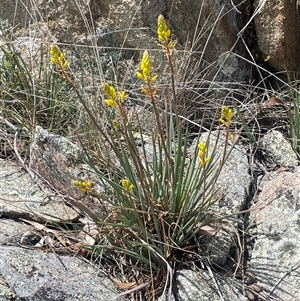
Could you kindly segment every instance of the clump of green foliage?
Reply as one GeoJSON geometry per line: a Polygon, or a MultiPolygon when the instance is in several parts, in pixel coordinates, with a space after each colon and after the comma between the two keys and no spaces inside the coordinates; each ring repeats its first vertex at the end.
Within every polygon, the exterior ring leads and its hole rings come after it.
{"type": "Polygon", "coordinates": [[[2,116],[12,121],[15,126],[32,134],[37,124],[49,129],[54,130],[63,134],[68,134],[63,130],[69,128],[65,125],[70,123],[76,112],[76,108],[72,102],[72,95],[68,94],[70,90],[64,79],[53,69],[49,70],[48,65],[42,63],[46,59],[40,58],[41,65],[37,68],[38,64],[30,64],[23,59],[15,50],[11,43],[7,43],[0,47],[0,87],[1,85],[0,97],[1,101],[0,106],[2,116]]]}
{"type": "MultiPolygon", "coordinates": [[[[102,86],[108,126],[104,128],[100,127],[88,105],[84,102],[78,89],[67,72],[68,62],[63,54],[56,45],[52,45],[50,52],[50,59],[62,76],[76,92],[79,100],[109,147],[105,156],[101,156],[98,161],[110,171],[99,169],[92,159],[88,162],[94,169],[107,193],[101,195],[93,189],[93,183],[89,180],[74,179],[74,183],[81,191],[99,199],[105,208],[106,217],[102,218],[89,208],[80,207],[97,224],[100,240],[88,249],[94,254],[101,254],[104,261],[113,263],[121,269],[114,275],[121,278],[121,274],[125,274],[129,282],[134,286],[146,288],[144,298],[153,300],[167,289],[171,290],[173,282],[173,274],[180,264],[181,260],[188,260],[190,254],[199,248],[201,236],[205,235],[205,227],[212,226],[220,220],[212,214],[212,207],[217,202],[215,186],[216,180],[224,163],[224,157],[220,162],[215,159],[215,147],[209,145],[209,141],[200,141],[198,136],[197,148],[188,161],[188,126],[183,127],[177,108],[172,56],[176,43],[171,36],[171,32],[166,23],[164,17],[159,15],[157,32],[159,45],[164,52],[169,66],[173,96],[172,101],[165,100],[166,106],[163,112],[157,102],[160,87],[156,84],[158,77],[153,71],[149,51],[144,52],[136,75],[142,82],[141,90],[153,110],[156,126],[150,138],[151,153],[145,146],[145,137],[142,130],[142,120],[135,116],[140,126],[138,132],[124,106],[129,97],[125,91],[120,90],[105,81],[102,86]],[[162,111],[166,116],[167,123],[162,123],[162,111]],[[141,143],[136,142],[137,135],[141,143]]],[[[232,109],[223,106],[219,125],[225,126],[226,140],[227,144],[233,113],[232,109]]]]}

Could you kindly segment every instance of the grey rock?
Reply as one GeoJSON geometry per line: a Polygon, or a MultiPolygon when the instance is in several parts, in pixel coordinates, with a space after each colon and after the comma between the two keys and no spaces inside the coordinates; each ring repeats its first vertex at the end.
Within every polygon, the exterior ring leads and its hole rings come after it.
{"type": "Polygon", "coordinates": [[[234,282],[229,278],[220,278],[215,273],[214,278],[206,271],[200,272],[185,270],[179,272],[177,276],[178,286],[180,288],[178,292],[179,298],[180,301],[199,301],[197,300],[206,301],[222,301],[221,294],[224,300],[239,301],[245,301],[248,299],[243,296],[241,287],[238,287],[238,283],[234,282]],[[218,288],[216,285],[217,282],[218,288]]]}
{"type": "MultiPolygon", "coordinates": [[[[225,144],[225,132],[221,131],[218,136],[218,130],[210,134],[206,133],[202,134],[199,140],[205,142],[209,140],[208,150],[208,154],[210,157],[214,148],[216,145],[216,152],[214,160],[217,164],[216,168],[219,168],[224,156],[224,148],[226,147],[226,159],[216,183],[216,187],[218,188],[218,195],[222,198],[217,204],[221,214],[237,214],[244,206],[248,195],[251,182],[249,171],[248,157],[245,149],[241,144],[237,143],[234,146],[230,138],[226,146],[225,144]]],[[[197,147],[194,142],[192,149],[197,147]]]]}
{"type": "Polygon", "coordinates": [[[209,259],[211,263],[216,265],[220,267],[225,265],[230,255],[231,248],[235,246],[236,245],[237,237],[237,231],[232,225],[231,227],[229,223],[226,225],[227,224],[223,225],[222,226],[213,237],[209,238],[207,246],[209,259]]]}
{"type": "MultiPolygon", "coordinates": [[[[7,246],[0,246],[0,273],[10,287],[20,299],[30,301],[52,300],[77,301],[97,301],[106,300],[110,297],[115,296],[116,292],[114,285],[107,277],[99,273],[98,269],[94,268],[90,264],[72,256],[61,256],[50,253],[42,253],[37,251],[7,246]]],[[[119,300],[124,300],[120,297],[119,300]]]]}
{"type": "Polygon", "coordinates": [[[267,294],[279,301],[289,301],[300,300],[300,263],[299,259],[300,239],[300,177],[300,171],[297,167],[294,173],[286,171],[271,174],[272,178],[266,182],[261,193],[259,194],[256,205],[258,210],[251,212],[251,219],[255,221],[257,228],[257,239],[252,253],[252,257],[250,263],[250,271],[254,273],[258,282],[267,294]]]}
{"type": "Polygon", "coordinates": [[[71,208],[65,205],[63,199],[53,196],[52,192],[48,190],[43,191],[38,185],[34,183],[28,174],[15,163],[10,161],[0,160],[0,215],[7,217],[30,219],[42,222],[49,221],[51,220],[56,222],[65,221],[73,221],[79,218],[79,215],[71,208]]]}
{"type": "Polygon", "coordinates": [[[22,237],[25,233],[29,231],[33,231],[33,227],[22,222],[20,222],[10,219],[1,218],[0,221],[0,230],[1,228],[0,237],[0,245],[11,244],[17,244],[21,242],[22,237]]]}
{"type": "Polygon", "coordinates": [[[0,300],[3,301],[22,301],[15,293],[7,284],[4,278],[0,275],[0,300]]]}
{"type": "Polygon", "coordinates": [[[284,137],[280,132],[275,130],[271,130],[266,134],[262,137],[260,145],[265,152],[268,157],[272,161],[277,165],[288,167],[294,167],[298,165],[298,161],[297,156],[293,149],[291,145],[284,137]]]}
{"type": "Polygon", "coordinates": [[[299,66],[300,60],[298,53],[300,45],[300,33],[294,29],[299,27],[300,23],[300,17],[297,8],[300,2],[294,1],[279,0],[267,1],[255,0],[254,5],[256,9],[261,8],[259,13],[255,17],[254,21],[257,38],[258,49],[259,49],[262,59],[266,60],[267,64],[279,71],[297,71],[297,66],[299,66]]]}
{"type": "Polygon", "coordinates": [[[67,195],[77,199],[81,198],[85,195],[73,183],[74,180],[84,180],[87,178],[91,179],[96,177],[87,164],[84,164],[84,151],[79,147],[68,139],[59,135],[53,134],[37,126],[35,132],[34,140],[30,149],[30,168],[41,177],[46,180],[57,190],[67,195]]]}

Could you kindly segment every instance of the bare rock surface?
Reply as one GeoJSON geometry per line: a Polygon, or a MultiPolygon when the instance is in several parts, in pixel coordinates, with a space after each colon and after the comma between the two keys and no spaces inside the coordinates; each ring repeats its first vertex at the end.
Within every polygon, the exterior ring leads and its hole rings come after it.
{"type": "Polygon", "coordinates": [[[0,216],[15,218],[22,218],[45,222],[51,220],[56,222],[63,221],[73,221],[79,218],[79,215],[71,208],[65,205],[64,201],[57,197],[53,196],[53,193],[49,190],[42,191],[38,185],[33,182],[28,173],[15,163],[10,161],[0,160],[0,216]]]}
{"type": "MultiPolygon", "coordinates": [[[[176,298],[172,295],[169,301],[200,301],[219,301],[223,300],[238,301],[247,301],[248,299],[242,294],[241,284],[236,282],[232,282],[232,279],[224,277],[218,277],[218,276],[214,279],[207,271],[199,272],[194,271],[190,270],[180,270],[176,275],[176,282],[179,289],[176,298]]],[[[160,297],[157,301],[166,301],[169,299],[165,296],[166,297],[160,297]]]]}
{"type": "Polygon", "coordinates": [[[299,28],[300,22],[300,16],[297,8],[300,2],[287,0],[276,0],[268,1],[254,0],[255,8],[258,9],[261,7],[260,11],[256,16],[254,20],[258,47],[262,59],[266,61],[268,65],[272,66],[276,71],[297,71],[300,61],[298,53],[300,45],[300,32],[295,28],[299,28]]]}
{"type": "Polygon", "coordinates": [[[3,245],[20,244],[23,236],[26,232],[34,231],[33,227],[24,223],[20,221],[6,218],[1,218],[0,221],[0,230],[1,228],[0,237],[0,245],[3,245]]]}
{"type": "Polygon", "coordinates": [[[280,171],[269,174],[255,205],[263,209],[251,213],[251,219],[256,222],[257,227],[253,234],[258,236],[252,253],[252,257],[250,263],[250,269],[255,275],[258,282],[268,295],[277,301],[291,301],[300,300],[300,263],[299,259],[300,241],[300,171],[297,167],[294,172],[288,171],[280,171]]]}
{"type": "Polygon", "coordinates": [[[260,143],[261,147],[265,152],[270,161],[277,165],[287,167],[296,167],[299,162],[296,154],[293,150],[291,145],[284,137],[279,131],[271,130],[263,136],[260,143]]]}
{"type": "MultiPolygon", "coordinates": [[[[252,180],[249,173],[249,168],[248,157],[245,149],[242,144],[235,144],[234,147],[231,138],[225,145],[225,131],[221,131],[218,137],[218,131],[216,131],[211,134],[206,133],[202,134],[199,141],[203,141],[205,143],[209,140],[208,149],[209,155],[210,157],[215,146],[217,146],[214,160],[219,168],[224,155],[224,149],[226,146],[226,156],[228,156],[217,180],[217,185],[219,188],[218,195],[222,198],[218,203],[221,213],[226,214],[231,214],[238,213],[245,205],[247,196],[249,195],[249,188],[252,180]]],[[[191,149],[195,149],[196,145],[194,144],[191,149]]]]}
{"type": "Polygon", "coordinates": [[[218,277],[217,276],[215,280],[208,272],[198,273],[191,271],[179,271],[177,278],[178,282],[178,286],[184,288],[178,292],[180,301],[198,300],[205,301],[217,301],[222,300],[222,296],[225,300],[238,301],[245,301],[248,299],[242,295],[242,290],[233,284],[232,279],[228,278],[222,278],[218,277]],[[218,282],[218,286],[217,288],[214,281],[218,282]]]}
{"type": "MultiPolygon", "coordinates": [[[[25,249],[7,246],[0,246],[0,274],[20,299],[31,301],[52,300],[77,301],[97,301],[106,300],[110,297],[115,296],[116,292],[114,285],[108,278],[100,273],[88,263],[84,262],[77,258],[72,256],[60,256],[52,253],[42,252],[32,250],[29,252],[25,249]]],[[[124,300],[120,297],[119,300],[124,300]]]]}
{"type": "Polygon", "coordinates": [[[56,189],[64,194],[66,194],[75,198],[79,198],[83,196],[79,189],[73,184],[73,181],[79,179],[83,176],[83,165],[84,153],[82,149],[66,138],[49,132],[38,126],[37,125],[35,133],[34,140],[31,146],[30,157],[30,168],[40,176],[48,181],[56,189]]]}

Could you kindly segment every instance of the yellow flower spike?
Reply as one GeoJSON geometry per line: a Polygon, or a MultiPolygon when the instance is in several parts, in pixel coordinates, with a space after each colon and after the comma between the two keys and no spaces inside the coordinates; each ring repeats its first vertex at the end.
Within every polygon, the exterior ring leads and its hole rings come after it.
{"type": "Polygon", "coordinates": [[[158,39],[163,42],[168,41],[169,37],[170,39],[171,33],[170,29],[168,29],[165,19],[163,16],[164,15],[159,15],[158,20],[158,27],[157,29],[158,39]]]}
{"type": "Polygon", "coordinates": [[[219,120],[223,125],[228,126],[229,126],[232,120],[233,116],[233,110],[227,106],[222,106],[221,113],[221,118],[219,120]]]}
{"type": "Polygon", "coordinates": [[[147,51],[146,50],[143,54],[143,55],[140,66],[142,73],[143,79],[145,80],[150,77],[151,70],[151,66],[149,52],[147,51]]]}
{"type": "Polygon", "coordinates": [[[134,186],[129,180],[128,178],[125,178],[121,180],[121,184],[124,189],[128,191],[129,191],[133,190],[134,186]]]}
{"type": "Polygon", "coordinates": [[[124,92],[126,91],[122,91],[119,93],[120,99],[120,101],[123,103],[127,97],[126,93],[124,92]]]}
{"type": "Polygon", "coordinates": [[[57,45],[53,44],[50,48],[50,52],[49,50],[50,55],[50,59],[51,63],[55,65],[61,69],[64,70],[68,67],[69,63],[65,58],[65,56],[63,52],[61,52],[57,45]]]}
{"type": "Polygon", "coordinates": [[[117,107],[117,104],[115,100],[111,99],[105,99],[104,102],[109,106],[114,108],[117,107]]]}
{"type": "Polygon", "coordinates": [[[207,147],[205,143],[204,142],[200,142],[198,145],[198,155],[200,162],[201,167],[204,168],[209,161],[210,159],[210,157],[207,157],[208,148],[207,147]]]}
{"type": "Polygon", "coordinates": [[[117,95],[117,93],[114,87],[109,85],[108,83],[104,82],[102,86],[102,88],[105,94],[109,97],[114,101],[116,101],[117,95]]]}
{"type": "Polygon", "coordinates": [[[73,183],[75,186],[79,188],[82,192],[87,193],[92,187],[93,189],[93,184],[90,180],[84,181],[78,180],[74,180],[73,183]]]}
{"type": "Polygon", "coordinates": [[[65,69],[68,67],[69,63],[66,59],[65,61],[62,66],[63,66],[64,70],[65,69]]]}

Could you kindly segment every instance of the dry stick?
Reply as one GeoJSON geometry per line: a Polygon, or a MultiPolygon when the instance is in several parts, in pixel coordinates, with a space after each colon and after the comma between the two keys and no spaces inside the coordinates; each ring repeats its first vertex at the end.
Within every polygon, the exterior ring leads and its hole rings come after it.
{"type": "Polygon", "coordinates": [[[220,297],[222,301],[225,301],[223,297],[222,292],[221,293],[220,287],[212,271],[212,270],[209,265],[210,265],[207,261],[206,266],[206,267],[210,275],[211,276],[214,283],[217,289],[219,297],[220,297]]]}

